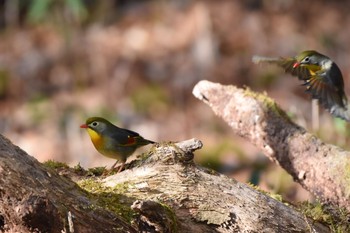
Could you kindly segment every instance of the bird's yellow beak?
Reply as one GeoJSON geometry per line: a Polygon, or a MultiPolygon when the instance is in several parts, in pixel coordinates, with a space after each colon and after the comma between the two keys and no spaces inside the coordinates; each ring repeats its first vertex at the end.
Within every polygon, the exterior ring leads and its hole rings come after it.
{"type": "Polygon", "coordinates": [[[82,128],[88,128],[88,125],[84,124],[83,124],[79,127],[82,128]]]}

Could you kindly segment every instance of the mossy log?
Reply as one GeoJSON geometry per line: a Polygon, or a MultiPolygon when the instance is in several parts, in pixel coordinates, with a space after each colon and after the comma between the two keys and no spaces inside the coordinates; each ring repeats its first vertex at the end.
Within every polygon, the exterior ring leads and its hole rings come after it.
{"type": "Polygon", "coordinates": [[[246,139],[259,148],[268,157],[287,171],[294,179],[297,182],[325,203],[333,205],[350,210],[350,152],[344,150],[336,146],[324,143],[318,138],[301,127],[292,122],[289,118],[277,105],[274,101],[265,95],[255,93],[247,89],[242,89],[231,86],[227,86],[207,81],[200,81],[194,88],[193,93],[196,97],[209,105],[215,113],[226,121],[231,127],[236,134],[246,139]]]}
{"type": "Polygon", "coordinates": [[[55,171],[42,165],[4,137],[0,135],[0,230],[7,232],[270,232],[329,232],[327,227],[313,222],[294,209],[268,196],[245,184],[240,183],[235,180],[196,165],[193,161],[194,151],[202,147],[202,143],[198,140],[194,139],[177,143],[164,143],[158,144],[151,148],[148,154],[128,165],[128,169],[118,174],[105,177],[78,177],[80,187],[67,177],[67,171],[60,173],[65,175],[60,175],[55,171]]]}

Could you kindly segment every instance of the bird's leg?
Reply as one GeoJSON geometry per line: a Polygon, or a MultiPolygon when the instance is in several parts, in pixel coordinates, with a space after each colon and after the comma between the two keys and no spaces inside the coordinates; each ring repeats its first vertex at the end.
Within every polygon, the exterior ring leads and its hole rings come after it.
{"type": "Polygon", "coordinates": [[[125,162],[123,162],[117,172],[117,174],[124,168],[125,162]]]}
{"type": "MultiPolygon", "coordinates": [[[[124,168],[125,162],[121,162],[123,163],[121,164],[119,170],[118,168],[117,174],[124,168]]],[[[111,171],[112,171],[116,168],[115,167],[119,161],[118,159],[112,166],[110,170],[111,171]]]]}
{"type": "Polygon", "coordinates": [[[120,160],[116,160],[116,162],[112,165],[111,170],[113,170],[119,161],[120,160]]]}

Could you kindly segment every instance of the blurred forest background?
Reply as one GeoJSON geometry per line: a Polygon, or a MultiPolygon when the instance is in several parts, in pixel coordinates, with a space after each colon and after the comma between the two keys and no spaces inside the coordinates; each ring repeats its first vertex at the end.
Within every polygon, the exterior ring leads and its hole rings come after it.
{"type": "MultiPolygon", "coordinates": [[[[309,194],[292,181],[291,177],[271,162],[248,142],[234,135],[223,121],[214,115],[210,108],[193,97],[192,90],[195,84],[203,79],[250,88],[255,91],[268,93],[287,112],[296,123],[312,131],[311,110],[311,101],[298,80],[277,67],[252,65],[251,58],[254,54],[270,56],[292,56],[303,50],[314,49],[331,57],[341,68],[345,82],[345,90],[350,96],[350,46],[350,29],[349,1],[246,0],[242,1],[195,1],[187,0],[174,1],[156,0],[150,1],[124,0],[1,0],[0,5],[1,16],[0,21],[0,132],[40,161],[52,159],[74,166],[79,163],[85,168],[96,166],[111,166],[115,161],[103,157],[94,149],[86,132],[78,127],[90,116],[103,116],[119,126],[131,129],[152,140],[159,141],[178,141],[195,137],[203,141],[205,147],[196,153],[196,161],[206,167],[210,167],[244,182],[252,182],[269,191],[282,194],[287,200],[300,201],[312,198],[309,194]]],[[[320,128],[313,132],[325,141],[349,149],[349,126],[343,121],[334,119],[321,108],[320,117],[320,128]]]]}

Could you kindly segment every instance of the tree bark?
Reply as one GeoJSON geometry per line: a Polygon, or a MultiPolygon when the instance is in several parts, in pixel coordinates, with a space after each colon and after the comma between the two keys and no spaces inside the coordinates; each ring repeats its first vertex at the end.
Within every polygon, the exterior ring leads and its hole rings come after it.
{"type": "Polygon", "coordinates": [[[246,89],[240,89],[233,86],[226,86],[206,81],[200,81],[194,88],[193,93],[196,97],[210,106],[214,112],[228,123],[236,134],[246,139],[254,144],[262,151],[273,161],[285,169],[299,183],[306,189],[319,198],[324,202],[334,204],[340,207],[344,207],[350,212],[350,153],[334,145],[326,144],[319,139],[291,121],[288,117],[277,105],[273,100],[262,94],[258,94],[246,89]]]}
{"type": "Polygon", "coordinates": [[[327,227],[308,220],[305,216],[294,209],[246,185],[207,169],[197,166],[193,161],[194,151],[202,147],[202,143],[195,139],[177,143],[163,143],[153,146],[145,158],[132,162],[126,171],[104,178],[100,177],[88,178],[104,188],[102,192],[92,191],[88,192],[84,191],[73,182],[65,177],[59,175],[53,170],[46,168],[2,136],[0,136],[0,230],[10,232],[163,232],[329,232],[327,227]],[[117,198],[115,204],[124,205],[133,211],[132,219],[127,222],[116,214],[99,207],[99,202],[91,197],[102,196],[109,198],[117,198]]]}

